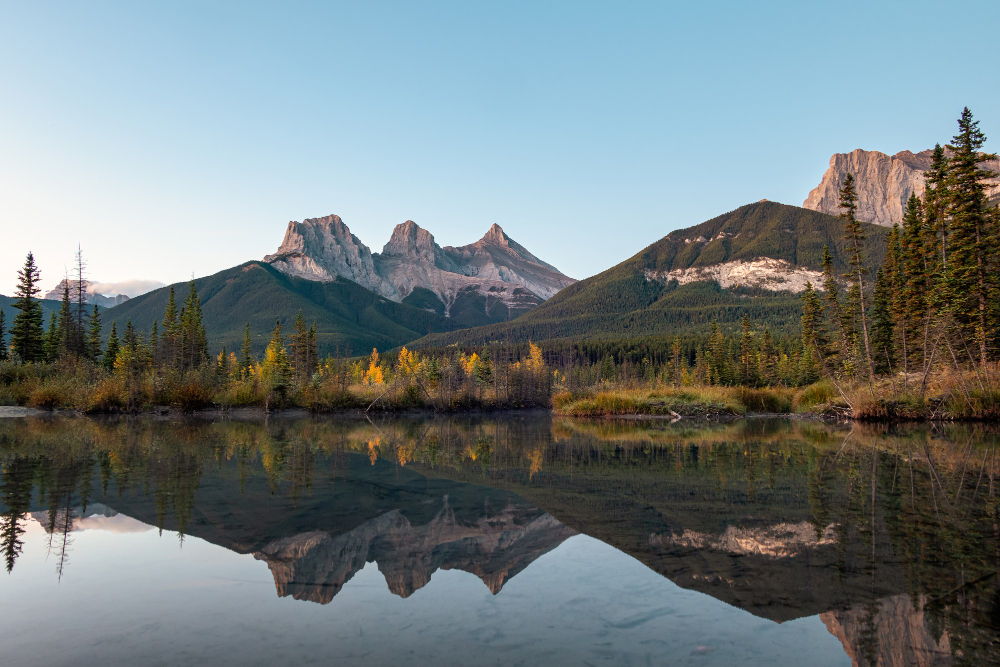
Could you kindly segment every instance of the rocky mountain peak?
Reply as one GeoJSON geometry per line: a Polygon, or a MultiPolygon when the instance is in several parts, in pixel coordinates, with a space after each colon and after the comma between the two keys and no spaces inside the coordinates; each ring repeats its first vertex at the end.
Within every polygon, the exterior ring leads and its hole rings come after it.
{"type": "Polygon", "coordinates": [[[481,243],[494,245],[498,245],[504,247],[509,247],[509,238],[498,224],[494,223],[482,238],[481,243]]]}
{"type": "Polygon", "coordinates": [[[284,273],[298,277],[323,282],[332,282],[339,276],[353,281],[385,297],[400,300],[394,287],[378,274],[370,249],[355,236],[339,216],[333,214],[324,217],[305,219],[301,222],[292,221],[288,224],[283,242],[275,253],[264,257],[265,261],[284,273]]]}
{"type": "Polygon", "coordinates": [[[433,263],[437,246],[431,233],[421,227],[411,220],[396,225],[389,240],[384,247],[381,256],[386,257],[410,257],[424,261],[429,261],[433,263]]]}
{"type": "Polygon", "coordinates": [[[498,224],[492,225],[483,238],[467,246],[441,248],[429,232],[410,219],[396,226],[381,253],[372,253],[348,228],[337,215],[289,223],[283,242],[276,252],[263,259],[284,273],[311,280],[331,282],[339,276],[355,282],[389,299],[400,302],[413,296],[413,304],[449,316],[457,308],[471,325],[510,319],[535,306],[575,281],[541,260],[511,239],[498,224]]]}
{"type": "MultiPolygon", "coordinates": [[[[97,292],[93,282],[84,279],[83,284],[84,298],[86,303],[109,308],[129,300],[126,294],[106,295],[97,292]]],[[[64,278],[51,290],[42,296],[42,299],[61,300],[65,289],[68,285],[70,302],[76,303],[79,299],[79,280],[64,278]]]]}
{"type": "MultiPolygon", "coordinates": [[[[805,208],[837,216],[842,212],[839,206],[839,190],[849,172],[854,175],[858,196],[858,219],[889,227],[901,221],[906,203],[912,193],[922,197],[925,189],[924,174],[931,166],[932,151],[926,150],[915,153],[905,150],[890,156],[882,152],[856,149],[848,153],[838,153],[833,155],[819,185],[810,192],[803,204],[805,208]]],[[[983,167],[999,174],[987,184],[987,194],[991,197],[1000,197],[1000,161],[984,162],[983,167]]]]}

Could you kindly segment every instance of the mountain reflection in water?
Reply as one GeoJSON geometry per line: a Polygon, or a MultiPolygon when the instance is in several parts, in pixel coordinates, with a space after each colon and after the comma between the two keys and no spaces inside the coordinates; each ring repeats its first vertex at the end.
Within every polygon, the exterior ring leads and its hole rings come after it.
{"type": "Polygon", "coordinates": [[[437,570],[460,570],[477,576],[494,595],[532,563],[580,532],[623,551],[676,584],[777,623],[818,616],[855,665],[990,664],[1000,662],[1000,595],[998,589],[997,431],[981,426],[838,427],[783,420],[748,420],[722,424],[592,422],[531,417],[493,419],[449,419],[205,421],[50,419],[0,420],[0,537],[7,571],[17,569],[28,521],[42,525],[57,578],[72,568],[73,533],[95,529],[125,534],[154,528],[194,537],[267,563],[278,595],[328,605],[369,562],[376,564],[391,592],[403,598],[428,585],[437,570]]]}

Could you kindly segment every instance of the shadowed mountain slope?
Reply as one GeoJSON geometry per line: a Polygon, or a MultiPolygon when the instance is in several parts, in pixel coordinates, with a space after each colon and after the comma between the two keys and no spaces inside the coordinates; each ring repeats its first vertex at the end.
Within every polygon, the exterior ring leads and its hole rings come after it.
{"type": "MultiPolygon", "coordinates": [[[[438,314],[389,300],[342,277],[322,283],[285,275],[268,264],[255,261],[195,280],[202,303],[203,314],[210,350],[213,354],[224,345],[231,351],[238,350],[243,338],[245,324],[249,322],[255,349],[259,352],[265,347],[276,320],[280,320],[287,334],[297,313],[301,310],[308,324],[316,321],[318,346],[321,355],[333,352],[363,354],[374,348],[387,349],[404,344],[429,332],[450,330],[455,324],[438,314]]],[[[119,334],[128,319],[140,331],[149,332],[154,321],[162,319],[168,298],[170,286],[137,297],[106,311],[102,317],[107,335],[112,321],[117,322],[119,334]]],[[[179,305],[189,292],[186,282],[172,285],[179,305]]]]}
{"type": "MultiPolygon", "coordinates": [[[[753,322],[766,323],[777,332],[797,331],[801,309],[799,295],[808,279],[816,286],[820,279],[823,246],[829,246],[837,274],[848,271],[842,221],[834,216],[773,202],[763,201],[741,207],[691,228],[675,231],[618,265],[564,289],[543,304],[513,322],[428,336],[416,344],[425,347],[453,344],[478,345],[495,341],[519,342],[571,337],[578,339],[604,339],[625,336],[658,336],[705,331],[714,318],[724,325],[738,322],[746,312],[753,322]]],[[[868,264],[877,265],[883,259],[888,229],[866,224],[868,264]]]]}

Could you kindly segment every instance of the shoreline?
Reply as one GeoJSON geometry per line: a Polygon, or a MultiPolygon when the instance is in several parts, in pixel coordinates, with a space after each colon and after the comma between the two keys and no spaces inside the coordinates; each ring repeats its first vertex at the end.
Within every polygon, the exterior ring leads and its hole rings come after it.
{"type": "Polygon", "coordinates": [[[247,421],[272,419],[331,418],[361,419],[386,418],[514,416],[549,416],[553,418],[568,418],[586,421],[648,421],[674,423],[732,422],[741,420],[778,419],[812,422],[837,423],[997,423],[997,420],[966,418],[916,418],[888,417],[876,419],[813,411],[791,412],[756,411],[737,414],[727,412],[695,411],[687,414],[637,413],[617,414],[569,414],[543,408],[475,409],[444,411],[429,409],[384,410],[366,411],[358,409],[315,411],[299,407],[279,408],[267,411],[260,407],[215,408],[186,410],[173,406],[161,406],[134,412],[87,412],[69,408],[45,409],[21,406],[0,406],[0,419],[19,418],[84,417],[101,418],[136,417],[162,419],[225,419],[247,421]]]}

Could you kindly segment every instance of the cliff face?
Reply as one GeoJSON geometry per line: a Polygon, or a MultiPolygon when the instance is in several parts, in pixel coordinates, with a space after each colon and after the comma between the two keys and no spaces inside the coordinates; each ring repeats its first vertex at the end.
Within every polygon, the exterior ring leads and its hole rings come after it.
{"type": "Polygon", "coordinates": [[[338,276],[346,278],[381,295],[396,301],[400,300],[399,294],[393,286],[382,278],[377,271],[371,251],[349,229],[339,216],[331,215],[325,217],[289,222],[283,242],[275,253],[264,257],[265,261],[286,274],[321,282],[332,282],[338,276]]]}
{"type": "MultiPolygon", "coordinates": [[[[903,151],[891,156],[880,152],[857,149],[849,153],[839,153],[832,156],[829,166],[818,186],[811,191],[803,204],[804,208],[834,215],[841,214],[838,192],[848,173],[853,173],[858,193],[858,219],[886,226],[901,222],[906,203],[911,193],[921,197],[925,191],[924,174],[931,166],[932,151],[926,150],[916,153],[903,151]]],[[[990,197],[1000,196],[1000,176],[991,180],[987,192],[990,197]]],[[[983,167],[1000,174],[1000,160],[983,163],[983,167]]]]}
{"type": "Polygon", "coordinates": [[[324,531],[312,531],[274,541],[254,553],[255,558],[266,562],[274,577],[278,595],[327,604],[367,562],[376,561],[391,592],[404,598],[426,585],[437,569],[459,569],[477,575],[495,595],[508,580],[536,559],[576,533],[547,514],[537,515],[537,509],[508,506],[498,515],[483,517],[472,525],[458,522],[445,497],[442,508],[430,523],[415,526],[398,510],[390,511],[346,533],[337,535],[324,531]]]}
{"type": "Polygon", "coordinates": [[[910,595],[902,594],[883,599],[868,605],[855,607],[846,610],[826,612],[820,616],[828,630],[839,639],[855,667],[941,667],[955,663],[947,631],[936,638],[924,613],[924,597],[919,597],[916,607],[910,595]]]}
{"type": "Polygon", "coordinates": [[[397,225],[381,253],[372,253],[347,227],[337,215],[289,223],[284,240],[276,253],[263,259],[287,274],[327,283],[341,275],[391,300],[404,302],[451,317],[458,313],[471,318],[469,325],[504,320],[532,308],[575,281],[539,259],[508,237],[498,225],[493,225],[482,239],[466,246],[441,248],[431,233],[411,221],[397,225]]]}

